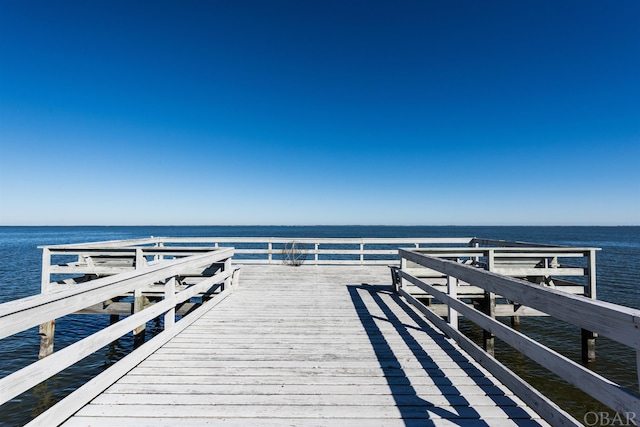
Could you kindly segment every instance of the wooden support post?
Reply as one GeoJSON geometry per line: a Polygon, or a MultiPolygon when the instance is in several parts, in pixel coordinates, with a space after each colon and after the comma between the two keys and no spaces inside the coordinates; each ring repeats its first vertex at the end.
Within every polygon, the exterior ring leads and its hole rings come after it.
{"type": "MultiPolygon", "coordinates": [[[[175,277],[170,277],[165,285],[165,300],[175,300],[175,285],[176,281],[175,277]]],[[[168,310],[164,317],[164,329],[166,330],[172,327],[175,323],[175,305],[172,309],[168,310]]]]}
{"type": "MultiPolygon", "coordinates": [[[[519,327],[521,323],[521,321],[520,316],[516,315],[512,316],[511,317],[511,326],[514,327],[519,327]]],[[[513,303],[514,305],[514,312],[516,308],[515,306],[515,303],[513,303]]]]}
{"type": "MultiPolygon", "coordinates": [[[[485,292],[485,298],[484,296],[483,306],[485,314],[495,319],[495,309],[496,301],[495,294],[491,292],[485,292]]],[[[486,330],[483,330],[483,347],[486,352],[492,356],[494,355],[495,343],[495,335],[486,330]]]]}
{"type": "MultiPolygon", "coordinates": [[[[134,290],[134,295],[133,314],[143,310],[144,308],[144,300],[145,298],[140,288],[134,290]]],[[[146,324],[142,324],[133,330],[134,337],[140,334],[144,335],[146,328],[146,324]]]]}
{"type": "MultiPolygon", "coordinates": [[[[496,301],[495,294],[491,292],[485,292],[484,294],[483,309],[485,314],[495,319],[495,307],[496,301]]],[[[492,356],[494,355],[495,343],[495,338],[493,334],[486,330],[483,330],[483,347],[486,352],[492,356]]],[[[488,268],[491,272],[494,268],[495,260],[494,261],[495,255],[493,250],[489,250],[488,255],[488,268]]]]}
{"type": "Polygon", "coordinates": [[[597,334],[587,330],[581,328],[581,342],[582,358],[583,362],[587,363],[595,361],[596,357],[595,348],[595,341],[597,334]]]}
{"type": "MultiPolygon", "coordinates": [[[[136,288],[134,292],[133,314],[138,312],[144,309],[144,296],[141,288],[136,288]]],[[[135,266],[136,270],[143,268],[145,263],[145,259],[141,248],[136,248],[136,255],[135,266]]],[[[146,329],[146,323],[137,327],[133,331],[134,339],[139,340],[144,339],[144,333],[146,329]]]]}
{"type": "MultiPolygon", "coordinates": [[[[583,329],[581,331],[581,347],[582,359],[584,363],[594,362],[596,358],[596,343],[597,333],[583,329]]],[[[586,296],[592,299],[597,299],[596,290],[596,263],[595,250],[591,250],[586,253],[588,262],[587,274],[588,280],[588,286],[586,290],[586,296]]]]}
{"type": "MultiPolygon", "coordinates": [[[[457,291],[458,279],[451,276],[447,276],[447,292],[449,296],[453,298],[457,298],[457,291]]],[[[458,330],[458,312],[452,309],[450,305],[448,307],[448,316],[447,320],[451,327],[458,330]]]]}
{"type": "MultiPolygon", "coordinates": [[[[46,357],[53,353],[54,345],[55,323],[55,319],[44,323],[39,326],[40,345],[39,352],[39,359],[46,357]]],[[[50,290],[50,276],[51,254],[50,250],[47,248],[43,248],[42,261],[41,289],[41,293],[46,295],[50,290]]]]}
{"type": "Polygon", "coordinates": [[[42,359],[52,354],[54,346],[55,320],[52,320],[39,326],[40,344],[39,354],[38,358],[42,359]]]}

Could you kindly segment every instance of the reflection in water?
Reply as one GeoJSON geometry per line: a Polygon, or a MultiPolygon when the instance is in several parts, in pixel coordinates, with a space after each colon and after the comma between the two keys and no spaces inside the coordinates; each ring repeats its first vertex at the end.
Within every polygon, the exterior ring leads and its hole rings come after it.
{"type": "Polygon", "coordinates": [[[55,403],[53,391],[49,389],[49,383],[50,382],[46,381],[36,386],[33,390],[33,395],[38,403],[32,408],[31,416],[33,419],[45,411],[55,403]]]}

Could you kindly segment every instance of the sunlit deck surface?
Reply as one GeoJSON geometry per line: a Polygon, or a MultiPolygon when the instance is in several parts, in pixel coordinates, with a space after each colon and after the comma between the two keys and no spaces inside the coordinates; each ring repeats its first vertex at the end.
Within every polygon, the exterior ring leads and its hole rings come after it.
{"type": "Polygon", "coordinates": [[[391,288],[391,277],[386,266],[322,266],[248,265],[240,268],[240,286],[236,291],[143,361],[67,421],[65,425],[115,426],[206,425],[400,426],[459,425],[470,426],[547,425],[517,397],[421,316],[417,315],[391,288]]]}

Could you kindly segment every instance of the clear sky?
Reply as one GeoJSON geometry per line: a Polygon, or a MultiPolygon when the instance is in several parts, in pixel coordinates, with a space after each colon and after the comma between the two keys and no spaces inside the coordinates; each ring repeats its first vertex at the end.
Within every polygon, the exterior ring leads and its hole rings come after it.
{"type": "Polygon", "coordinates": [[[300,1],[0,1],[0,225],[304,225],[325,224],[456,225],[640,225],[640,2],[636,0],[596,1],[300,1]]]}

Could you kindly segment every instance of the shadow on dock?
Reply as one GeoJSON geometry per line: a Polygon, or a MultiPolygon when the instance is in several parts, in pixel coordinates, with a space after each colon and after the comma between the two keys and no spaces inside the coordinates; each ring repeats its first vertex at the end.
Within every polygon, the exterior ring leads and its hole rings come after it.
{"type": "Polygon", "coordinates": [[[467,357],[448,341],[446,337],[432,327],[410,308],[398,295],[394,294],[390,286],[364,284],[347,286],[351,299],[376,355],[398,409],[407,426],[419,425],[424,426],[435,425],[433,421],[426,421],[432,418],[442,418],[459,425],[489,426],[448,377],[438,364],[428,353],[412,334],[410,330],[423,332],[445,352],[474,382],[501,410],[505,412],[504,416],[518,425],[539,425],[536,421],[502,390],[469,362],[467,357]],[[456,409],[444,408],[419,396],[401,362],[384,334],[377,325],[376,321],[388,322],[393,328],[434,383],[440,394],[446,398],[449,406],[456,409]],[[404,323],[382,299],[383,294],[389,296],[420,328],[404,323]],[[364,292],[378,305],[385,318],[372,314],[359,292],[364,292]]]}

